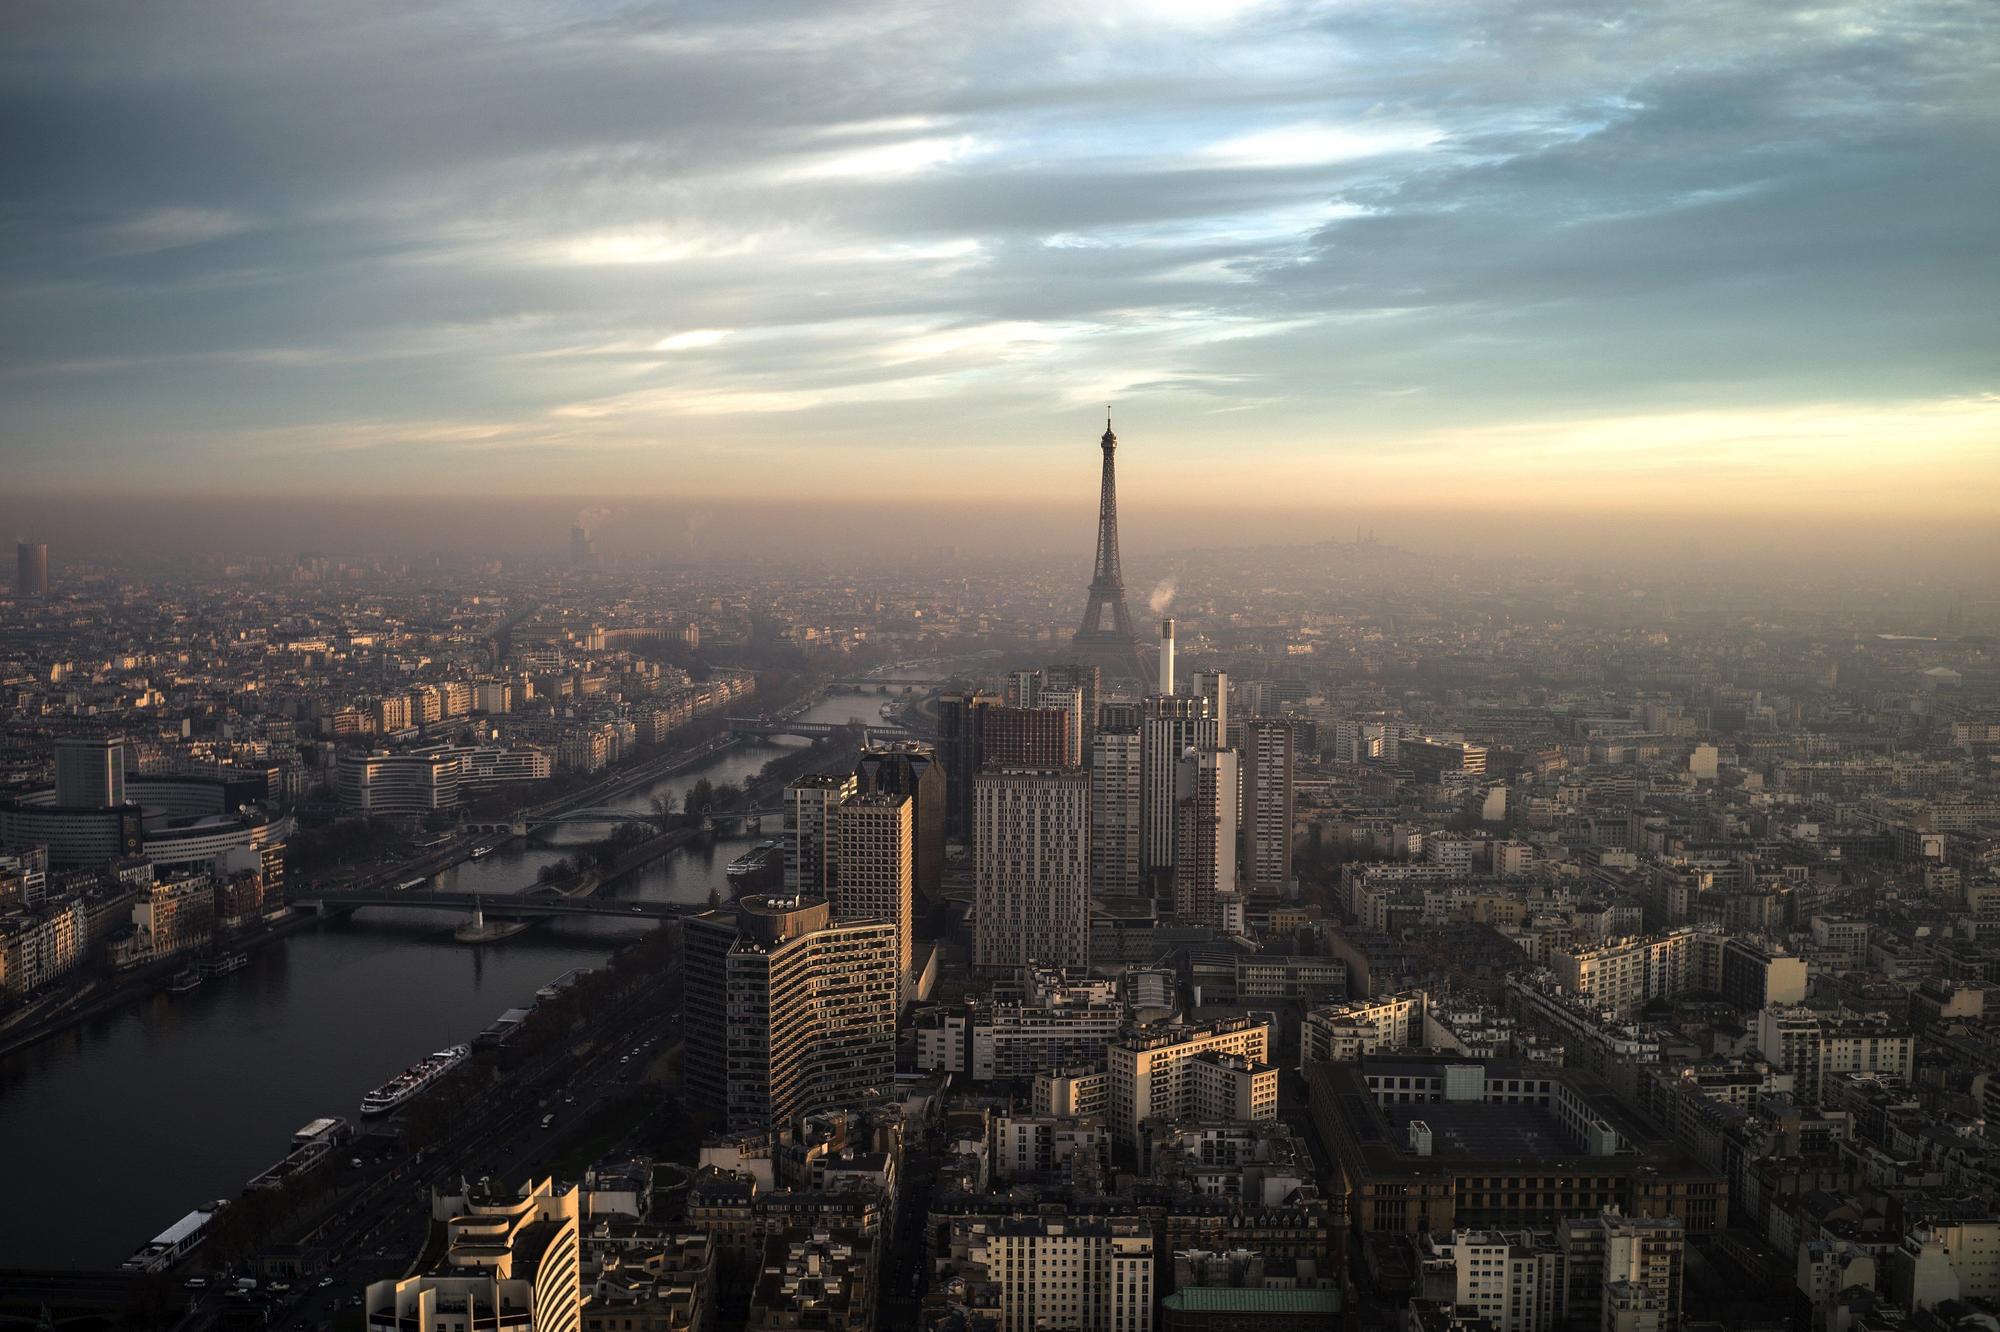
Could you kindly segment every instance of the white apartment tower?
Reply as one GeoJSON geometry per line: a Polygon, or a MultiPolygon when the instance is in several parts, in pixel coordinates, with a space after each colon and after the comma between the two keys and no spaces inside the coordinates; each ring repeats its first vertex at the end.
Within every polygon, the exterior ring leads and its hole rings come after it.
{"type": "Polygon", "coordinates": [[[896,925],[900,1007],[915,997],[914,901],[915,897],[915,803],[907,794],[879,793],[850,796],[837,807],[835,823],[839,877],[832,901],[836,920],[886,920],[896,925]]]}
{"type": "Polygon", "coordinates": [[[1179,696],[1153,695],[1144,700],[1141,727],[1141,871],[1145,874],[1169,870],[1173,866],[1176,823],[1175,812],[1179,760],[1188,749],[1213,749],[1220,738],[1204,699],[1179,696]]]}

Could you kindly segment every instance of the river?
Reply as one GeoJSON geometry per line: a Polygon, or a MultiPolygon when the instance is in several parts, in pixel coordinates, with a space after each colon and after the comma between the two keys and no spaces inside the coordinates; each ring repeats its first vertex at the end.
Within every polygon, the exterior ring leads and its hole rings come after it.
{"type": "MultiPolygon", "coordinates": [[[[361,1095],[429,1050],[470,1039],[507,1008],[529,1004],[537,989],[573,967],[597,965],[638,927],[614,919],[555,919],[502,943],[473,948],[452,941],[459,914],[365,912],[266,945],[243,970],[183,995],[156,994],[0,1061],[0,1154],[10,1206],[0,1209],[0,1267],[113,1267],[144,1242],[205,1200],[235,1197],[246,1181],[287,1152],[292,1131],[319,1115],[354,1117],[361,1095]]],[[[699,902],[713,889],[727,896],[726,866],[750,845],[777,832],[775,819],[763,831],[726,835],[657,862],[605,888],[604,894],[636,899],[699,902]]],[[[656,795],[675,800],[697,779],[742,783],[795,739],[735,744],[712,759],[607,804],[647,811],[656,795]]],[[[518,892],[564,849],[513,845],[439,875],[436,887],[450,891],[518,892]]],[[[818,722],[875,721],[882,700],[872,693],[824,696],[801,716],[818,722]]],[[[603,837],[608,827],[573,826],[558,835],[571,845],[603,837]]]]}

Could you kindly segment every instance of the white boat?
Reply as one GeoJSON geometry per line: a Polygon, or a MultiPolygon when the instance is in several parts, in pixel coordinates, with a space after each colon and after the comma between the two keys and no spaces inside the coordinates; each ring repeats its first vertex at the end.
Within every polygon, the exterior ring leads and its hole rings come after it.
{"type": "Polygon", "coordinates": [[[470,859],[480,859],[491,853],[493,847],[489,845],[481,845],[474,847],[470,853],[470,859]]]}
{"type": "Polygon", "coordinates": [[[471,1049],[464,1045],[456,1045],[427,1056],[368,1094],[361,1103],[360,1112],[363,1116],[374,1116],[388,1113],[400,1107],[469,1057],[471,1049]]]}

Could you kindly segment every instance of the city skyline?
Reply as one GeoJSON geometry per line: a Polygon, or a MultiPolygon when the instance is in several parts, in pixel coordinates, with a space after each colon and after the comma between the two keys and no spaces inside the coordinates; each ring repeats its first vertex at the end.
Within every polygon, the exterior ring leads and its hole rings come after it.
{"type": "Polygon", "coordinates": [[[1089,419],[1109,399],[1130,443],[1129,515],[1195,504],[1307,514],[1351,505],[1835,517],[1910,533],[1991,519],[2000,478],[1991,303],[1994,108],[1980,81],[1996,52],[1969,8],[1710,4],[1695,9],[1135,3],[1090,8],[779,7],[748,23],[721,11],[465,9],[262,14],[219,3],[131,13],[73,4],[17,13],[8,60],[10,267],[6,458],[21,527],[35,498],[537,496],[937,502],[974,470],[999,502],[1068,495],[1089,419]]]}

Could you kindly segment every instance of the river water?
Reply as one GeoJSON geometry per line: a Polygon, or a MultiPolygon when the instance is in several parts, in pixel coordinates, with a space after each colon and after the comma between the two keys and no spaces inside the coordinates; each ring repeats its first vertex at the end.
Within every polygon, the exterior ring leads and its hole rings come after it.
{"type": "MultiPolygon", "coordinates": [[[[292,1131],[322,1114],[354,1118],[362,1094],[431,1049],[469,1040],[507,1008],[530,1004],[537,989],[573,967],[596,965],[641,927],[605,918],[556,919],[499,944],[473,948],[452,941],[458,913],[365,912],[267,945],[239,972],[182,995],[156,994],[0,1061],[0,1197],[0,1267],[113,1267],[142,1243],[205,1200],[236,1196],[246,1181],[287,1152],[292,1131]]],[[[603,889],[603,896],[699,903],[713,889],[727,897],[726,866],[753,843],[778,831],[769,818],[763,831],[726,835],[657,862],[603,889]]],[[[741,783],[798,739],[741,743],[692,768],[607,804],[644,811],[656,795],[675,800],[697,779],[741,783]]],[[[439,875],[438,889],[501,893],[532,886],[539,868],[564,854],[563,848],[513,845],[439,875]]],[[[824,697],[802,715],[813,722],[876,721],[881,699],[871,692],[824,697]]],[[[571,826],[557,835],[572,845],[605,836],[609,827],[571,826]]]]}

